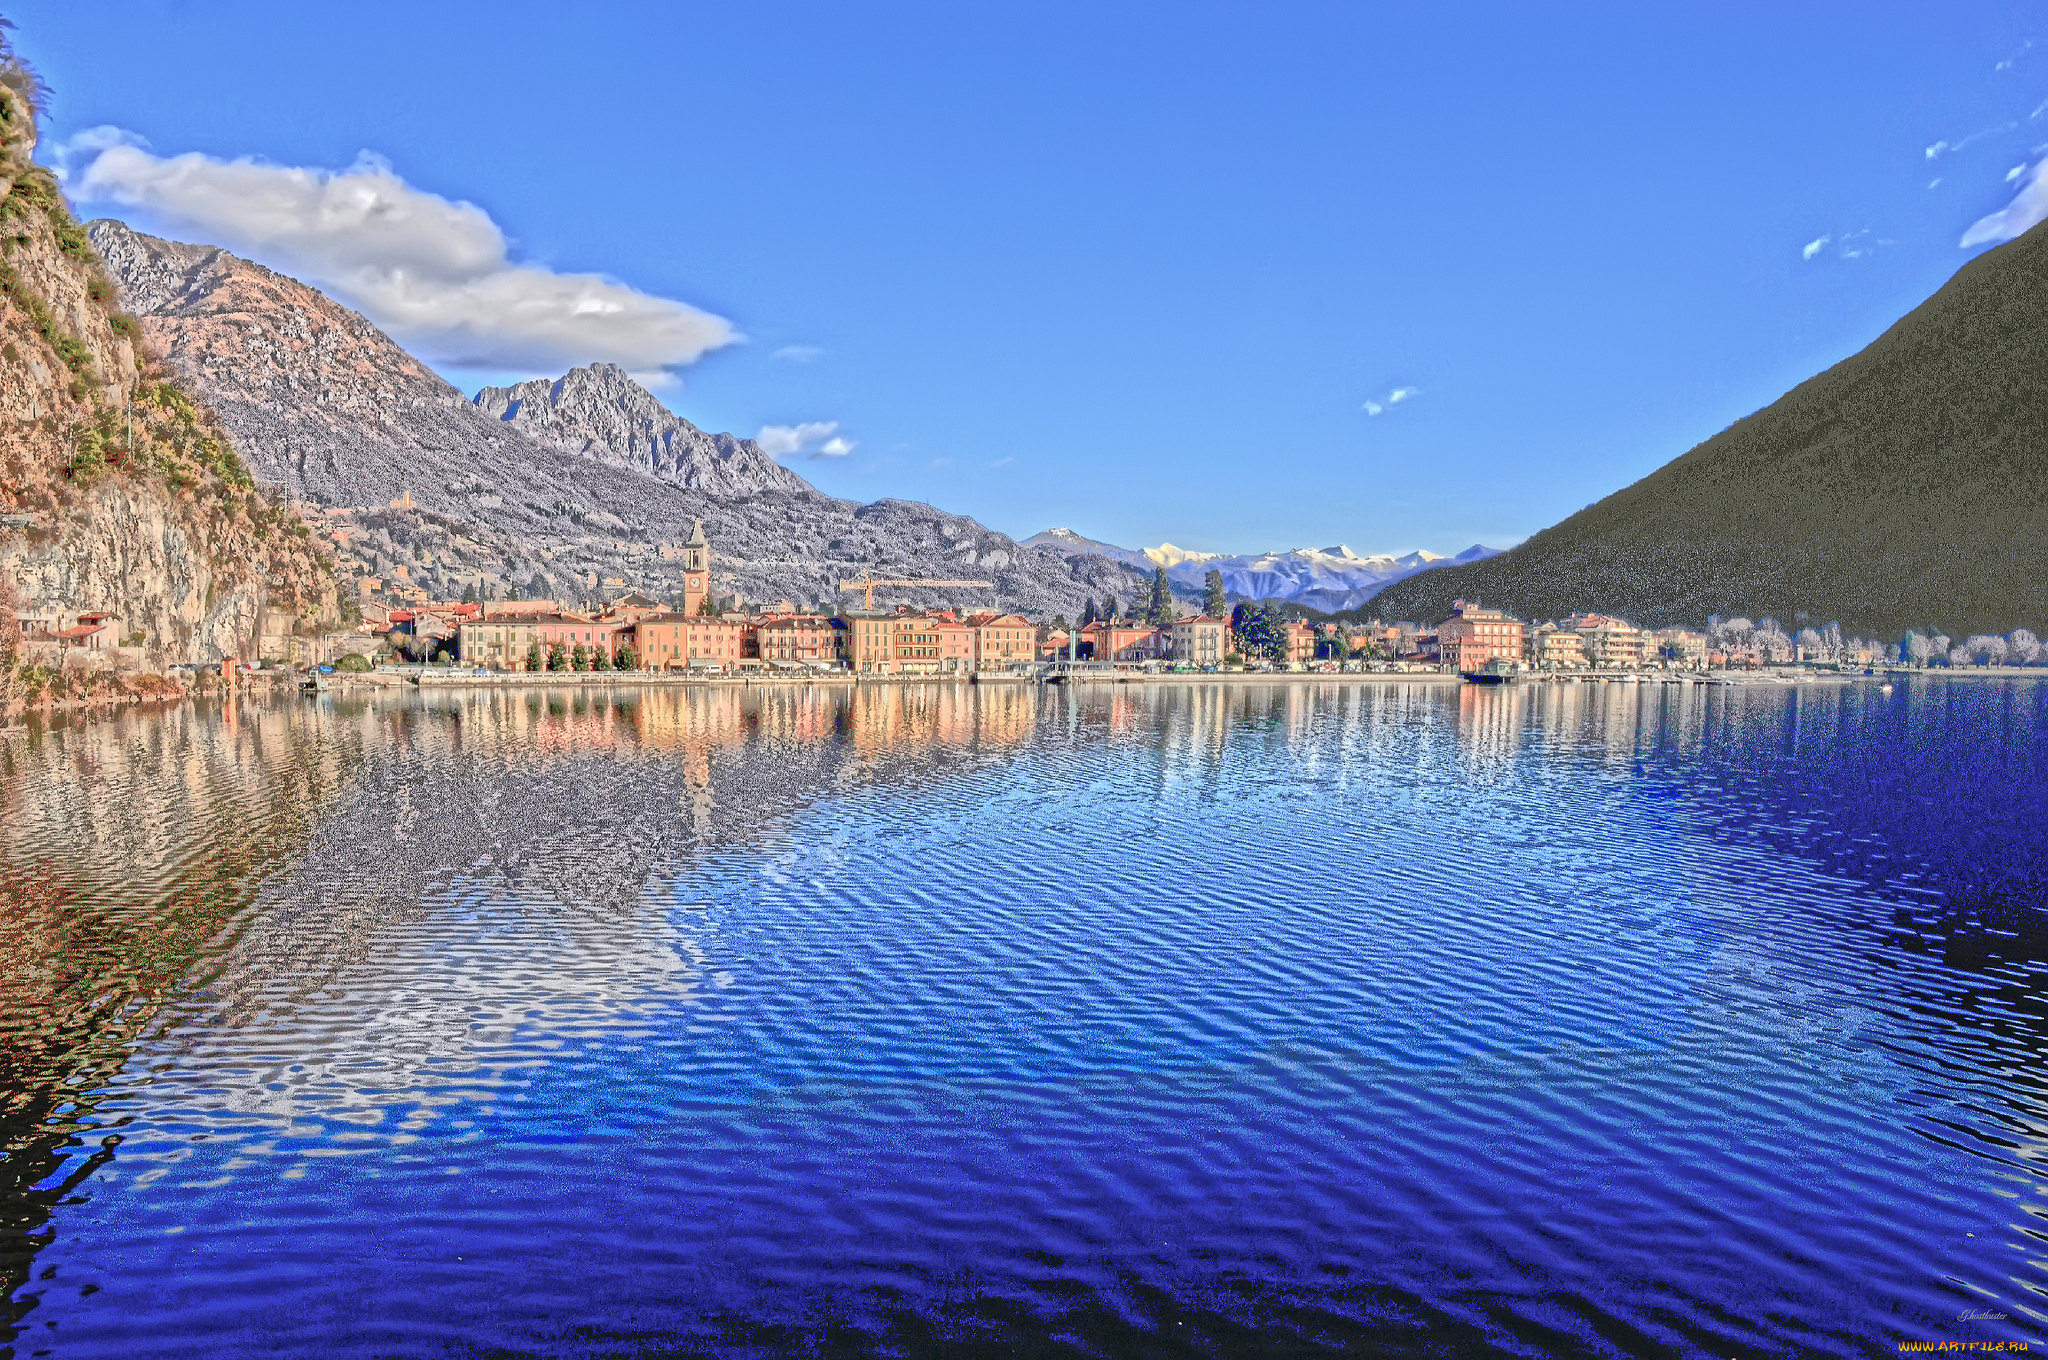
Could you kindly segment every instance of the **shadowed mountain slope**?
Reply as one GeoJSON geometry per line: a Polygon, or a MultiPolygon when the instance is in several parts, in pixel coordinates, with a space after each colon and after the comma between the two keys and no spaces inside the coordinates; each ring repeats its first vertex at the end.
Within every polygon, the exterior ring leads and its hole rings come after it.
{"type": "Polygon", "coordinates": [[[1849,631],[1889,637],[1931,622],[1956,635],[2048,626],[2048,228],[2039,227],[1967,264],[1939,291],[1866,348],[1644,478],[1493,559],[1409,577],[1378,592],[1368,610],[1384,617],[1437,621],[1460,596],[1536,619],[1595,609],[1651,626],[1700,625],[1712,614],[1774,617],[1786,623],[1837,620],[1849,631]]]}
{"type": "Polygon", "coordinates": [[[877,599],[1078,614],[1085,599],[1113,592],[1127,599],[1149,584],[1149,574],[1094,556],[1028,548],[967,518],[897,499],[862,504],[828,497],[773,462],[751,441],[706,434],[672,415],[619,369],[599,366],[484,394],[489,412],[466,398],[365,319],[306,285],[214,247],[159,241],[111,220],[88,229],[146,339],[215,408],[256,479],[279,483],[330,511],[345,566],[359,575],[405,579],[439,595],[455,595],[471,584],[581,601],[636,588],[666,599],[680,593],[682,564],[670,551],[700,518],[714,545],[714,593],[740,592],[749,600],[831,601],[838,581],[867,568],[880,577],[965,577],[992,580],[994,591],[886,590],[877,599]]]}

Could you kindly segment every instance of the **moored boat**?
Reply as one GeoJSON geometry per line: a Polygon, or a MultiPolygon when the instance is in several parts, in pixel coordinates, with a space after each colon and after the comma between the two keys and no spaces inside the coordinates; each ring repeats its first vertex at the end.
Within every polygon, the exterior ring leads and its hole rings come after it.
{"type": "Polygon", "coordinates": [[[1507,683],[1514,679],[1516,671],[1513,663],[1499,657],[1495,657],[1482,664],[1477,670],[1461,672],[1462,678],[1469,683],[1487,685],[1497,685],[1507,683]]]}

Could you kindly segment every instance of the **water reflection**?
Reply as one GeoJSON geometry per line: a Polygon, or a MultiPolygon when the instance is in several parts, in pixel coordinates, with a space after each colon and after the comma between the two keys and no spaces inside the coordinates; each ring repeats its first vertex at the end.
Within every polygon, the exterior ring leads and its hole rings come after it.
{"type": "MultiPolygon", "coordinates": [[[[381,1318],[344,1352],[501,1343],[488,1317],[544,1350],[542,1316],[585,1320],[630,1303],[634,1261],[678,1291],[669,1329],[716,1297],[742,1333],[797,1291],[883,1320],[849,1325],[855,1349],[958,1305],[1026,1340],[1067,1335],[1015,1275],[1020,1242],[1096,1345],[1154,1335],[1177,1316],[1255,1346],[1298,1301],[1337,1348],[1408,1324],[1454,1350],[1532,1337],[1691,1350],[1764,1344],[1777,1324],[1814,1352],[1865,1350],[1888,1324],[1980,1297],[2031,1310],[2042,1260],[2039,892],[2048,732],[2040,687],[1725,689],[1308,682],[1284,685],[723,687],[460,691],[182,708],[0,738],[1,1269],[17,1326],[65,1325],[80,1353],[120,1353],[154,1326],[290,1349],[322,1344],[350,1300],[381,1318]],[[1726,1273],[1738,1257],[1769,1275],[1784,1316],[1752,1323],[1726,1273]],[[1212,1300],[1223,1279],[1268,1302],[1260,1324],[1212,1300]],[[315,1268],[333,1253],[360,1254],[359,1299],[315,1268]],[[1877,1231],[1887,1213],[1947,1235],[1922,1248],[1877,1231]],[[2011,1262],[1960,1255],[1964,1220],[2011,1262]],[[553,1314],[485,1303],[551,1291],[553,1314]],[[1393,1314],[1328,1283],[1337,1264],[1393,1314]],[[285,1301],[288,1320],[236,1311],[250,1297],[285,1301]],[[589,1248],[564,1286],[557,1241],[589,1248]],[[494,1265],[466,1274],[435,1235],[494,1265]],[[1847,1317],[1858,1288],[1892,1302],[1847,1317]]],[[[787,1344],[823,1344],[799,1315],[787,1344]]]]}

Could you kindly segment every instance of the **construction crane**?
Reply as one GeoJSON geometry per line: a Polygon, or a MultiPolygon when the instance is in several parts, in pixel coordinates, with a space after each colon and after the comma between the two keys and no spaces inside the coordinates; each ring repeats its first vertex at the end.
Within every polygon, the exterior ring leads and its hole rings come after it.
{"type": "Polygon", "coordinates": [[[873,610],[873,590],[879,586],[927,587],[973,587],[994,589],[993,583],[983,580],[926,579],[920,580],[875,578],[865,570],[861,579],[839,582],[839,590],[843,592],[859,590],[865,592],[864,609],[873,610]]]}

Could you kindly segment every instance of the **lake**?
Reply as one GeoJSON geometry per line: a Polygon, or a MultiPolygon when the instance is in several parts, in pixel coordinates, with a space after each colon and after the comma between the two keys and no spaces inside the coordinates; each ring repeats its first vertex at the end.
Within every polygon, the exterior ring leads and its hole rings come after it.
{"type": "Polygon", "coordinates": [[[0,734],[0,1356],[1203,1355],[1878,1355],[1910,1342],[2048,1338],[2048,683],[1934,679],[1742,688],[1309,682],[1288,685],[719,687],[382,694],[193,704],[0,734]]]}

